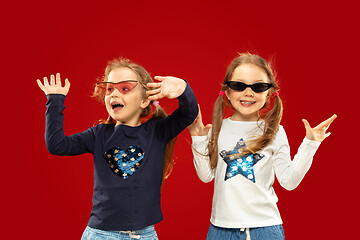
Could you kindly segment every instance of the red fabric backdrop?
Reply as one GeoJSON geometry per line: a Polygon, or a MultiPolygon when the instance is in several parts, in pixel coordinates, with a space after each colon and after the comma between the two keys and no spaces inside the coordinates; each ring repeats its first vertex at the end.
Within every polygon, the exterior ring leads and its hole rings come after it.
{"type": "MultiPolygon", "coordinates": [[[[46,98],[34,80],[60,71],[63,77],[68,77],[72,85],[66,100],[65,121],[64,127],[67,135],[85,130],[97,120],[106,117],[106,108],[90,97],[96,77],[101,77],[107,61],[120,56],[129,58],[142,65],[153,75],[170,75],[187,79],[194,90],[202,110],[205,123],[210,123],[212,109],[228,64],[240,52],[256,53],[267,59],[275,56],[275,65],[285,106],[282,124],[285,128],[294,155],[305,134],[301,119],[306,118],[313,126],[335,113],[339,116],[330,129],[332,134],[320,147],[309,172],[296,190],[288,192],[275,183],[275,189],[287,239],[344,239],[352,236],[359,210],[356,192],[358,161],[355,138],[358,134],[355,118],[358,81],[358,71],[359,37],[355,34],[358,23],[356,9],[352,2],[331,3],[327,1],[286,1],[282,3],[271,1],[104,1],[25,1],[4,4],[1,11],[2,37],[2,108],[4,113],[1,120],[2,138],[1,182],[2,232],[9,239],[21,239],[29,236],[39,239],[79,239],[87,223],[91,208],[93,165],[91,155],[68,157],[51,156],[47,151],[44,143],[45,108],[46,98]]],[[[184,131],[180,136],[176,148],[176,164],[170,179],[166,181],[162,197],[162,207],[165,220],[155,226],[160,239],[205,239],[209,224],[213,189],[213,183],[205,184],[198,179],[193,165],[190,147],[191,141],[188,131],[184,131]]],[[[177,107],[177,100],[160,100],[161,104],[169,113],[177,107]]]]}

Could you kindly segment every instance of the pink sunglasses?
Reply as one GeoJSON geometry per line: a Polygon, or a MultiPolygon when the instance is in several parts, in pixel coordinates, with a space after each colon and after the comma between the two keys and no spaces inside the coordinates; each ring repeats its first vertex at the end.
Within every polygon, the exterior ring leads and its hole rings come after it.
{"type": "Polygon", "coordinates": [[[113,93],[116,90],[114,89],[118,89],[120,93],[125,94],[129,93],[132,89],[136,87],[139,82],[145,89],[148,89],[145,85],[140,82],[136,80],[125,80],[127,81],[117,82],[119,83],[107,82],[102,82],[96,83],[96,85],[105,95],[109,95],[113,93]]]}

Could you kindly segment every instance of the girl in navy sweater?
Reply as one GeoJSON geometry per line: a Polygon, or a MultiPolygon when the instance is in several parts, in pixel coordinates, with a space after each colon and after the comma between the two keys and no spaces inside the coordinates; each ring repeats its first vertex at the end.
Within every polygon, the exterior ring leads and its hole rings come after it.
{"type": "Polygon", "coordinates": [[[192,90],[186,81],[173,77],[154,77],[161,82],[155,83],[147,71],[142,67],[125,59],[117,59],[110,62],[106,68],[103,81],[96,84],[94,95],[103,101],[109,114],[108,119],[104,122],[79,133],[66,137],[63,130],[63,119],[64,101],[71,85],[67,78],[63,87],[59,73],[50,77],[50,83],[45,76],[43,82],[37,80],[40,89],[44,91],[48,100],[47,105],[45,138],[47,147],[50,153],[57,155],[70,156],[88,153],[92,153],[94,157],[94,178],[93,205],[88,225],[81,239],[158,239],[153,225],[163,220],[160,201],[162,181],[172,169],[172,153],[176,136],[194,121],[198,113],[197,101],[192,90]],[[168,117],[156,100],[164,97],[171,99],[175,98],[179,99],[179,107],[168,117]],[[145,116],[150,116],[147,122],[140,122],[145,116]],[[156,110],[151,114],[153,104],[156,110]]]}

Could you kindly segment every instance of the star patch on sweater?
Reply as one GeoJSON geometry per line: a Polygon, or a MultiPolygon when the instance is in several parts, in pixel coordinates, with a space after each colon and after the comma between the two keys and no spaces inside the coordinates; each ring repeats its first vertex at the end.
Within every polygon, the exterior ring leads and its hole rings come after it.
{"type": "Polygon", "coordinates": [[[105,152],[105,158],[107,161],[111,170],[117,175],[125,179],[134,174],[137,169],[139,168],[144,157],[144,152],[140,147],[136,146],[130,146],[125,150],[121,149],[120,147],[116,147],[109,150],[105,152]]]}
{"type": "Polygon", "coordinates": [[[254,154],[242,155],[243,149],[246,145],[241,137],[241,139],[237,143],[233,150],[227,151],[224,150],[219,153],[227,165],[225,177],[225,181],[239,174],[243,175],[246,178],[254,183],[255,183],[254,166],[256,163],[264,157],[264,155],[256,153],[254,154]]]}

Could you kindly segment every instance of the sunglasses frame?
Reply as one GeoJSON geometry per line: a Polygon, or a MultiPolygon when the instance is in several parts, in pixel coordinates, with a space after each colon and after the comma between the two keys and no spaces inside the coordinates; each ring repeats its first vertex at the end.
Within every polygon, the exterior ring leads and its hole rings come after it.
{"type": "MultiPolygon", "coordinates": [[[[105,82],[99,82],[95,84],[97,85],[95,86],[100,87],[101,84],[114,84],[116,89],[122,93],[122,94],[126,94],[128,93],[123,93],[117,88],[117,84],[125,82],[136,82],[136,84],[129,92],[134,88],[136,87],[138,83],[147,90],[148,90],[148,87],[144,85],[144,84],[137,80],[123,80],[125,81],[121,81],[116,83],[112,82],[108,82],[104,81],[105,82]]],[[[105,90],[105,95],[110,95],[111,93],[110,94],[106,94],[106,87],[105,90]]]]}
{"type": "Polygon", "coordinates": [[[260,82],[252,84],[249,85],[239,81],[229,81],[225,83],[229,88],[235,91],[240,92],[247,90],[245,89],[249,87],[250,87],[252,91],[256,93],[260,93],[264,92],[268,90],[272,87],[273,87],[273,84],[269,83],[260,82]],[[267,88],[265,90],[261,91],[256,91],[256,89],[254,89],[254,85],[256,88],[256,85],[261,85],[259,84],[263,85],[267,85],[267,88]],[[234,89],[234,84],[239,84],[244,86],[246,87],[242,90],[238,90],[234,89]]]}

